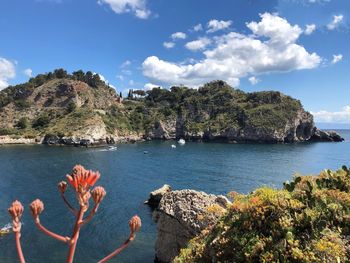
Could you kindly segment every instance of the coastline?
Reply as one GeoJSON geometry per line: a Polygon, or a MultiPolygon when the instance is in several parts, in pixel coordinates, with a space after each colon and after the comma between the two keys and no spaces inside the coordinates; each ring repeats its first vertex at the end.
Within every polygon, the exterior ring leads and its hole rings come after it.
{"type": "MultiPolygon", "coordinates": [[[[0,138],[0,146],[11,145],[37,145],[81,147],[94,148],[110,146],[118,144],[123,144],[144,142],[151,141],[177,141],[178,138],[152,138],[141,135],[113,136],[108,136],[104,138],[94,139],[89,138],[67,137],[59,138],[55,136],[48,137],[46,136],[42,137],[30,138],[7,135],[2,135],[0,138]]],[[[233,140],[217,139],[207,140],[195,138],[186,138],[186,141],[191,142],[215,143],[234,144],[287,144],[304,143],[327,142],[328,141],[323,141],[312,140],[295,142],[285,142],[267,141],[255,140],[237,141],[233,140]]],[[[334,130],[326,129],[322,131],[334,131],[338,132],[346,129],[339,130],[333,129],[334,130]]],[[[336,141],[329,141],[328,142],[338,142],[336,141]]]]}

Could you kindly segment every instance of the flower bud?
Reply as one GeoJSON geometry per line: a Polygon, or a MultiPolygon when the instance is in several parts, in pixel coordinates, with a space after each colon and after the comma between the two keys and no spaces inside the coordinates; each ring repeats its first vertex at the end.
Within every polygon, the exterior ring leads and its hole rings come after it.
{"type": "Polygon", "coordinates": [[[10,208],[8,208],[8,211],[12,217],[14,221],[19,221],[23,213],[24,208],[20,202],[16,200],[16,201],[13,202],[10,208]]]}
{"type": "Polygon", "coordinates": [[[106,194],[106,192],[104,188],[100,186],[98,186],[94,188],[91,192],[92,197],[95,203],[98,204],[103,200],[106,194]]]}
{"type": "Polygon", "coordinates": [[[136,233],[141,227],[141,221],[140,217],[139,217],[136,215],[132,217],[129,222],[130,234],[130,238],[133,239],[134,239],[136,233]]]}
{"type": "Polygon", "coordinates": [[[65,193],[65,192],[67,188],[67,182],[63,181],[62,181],[58,184],[58,188],[60,192],[61,193],[63,193],[61,194],[65,193]]]}
{"type": "Polygon", "coordinates": [[[38,217],[42,212],[44,209],[44,205],[42,201],[38,199],[34,200],[30,205],[30,209],[32,214],[34,218],[38,217]]]}

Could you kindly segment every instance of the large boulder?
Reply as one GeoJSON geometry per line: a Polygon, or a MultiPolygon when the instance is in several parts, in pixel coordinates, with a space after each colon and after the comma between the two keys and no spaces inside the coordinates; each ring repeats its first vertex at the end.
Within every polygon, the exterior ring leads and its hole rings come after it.
{"type": "Polygon", "coordinates": [[[159,204],[163,196],[167,193],[171,192],[171,188],[169,185],[165,184],[160,188],[151,192],[150,193],[149,198],[145,203],[151,206],[152,207],[158,207],[159,204]]]}
{"type": "Polygon", "coordinates": [[[180,190],[166,193],[162,198],[157,209],[153,215],[157,223],[157,227],[158,233],[156,243],[156,262],[171,262],[178,254],[181,248],[185,247],[190,239],[199,234],[204,229],[211,225],[215,224],[226,208],[229,203],[226,197],[214,195],[192,190],[180,190]]]}

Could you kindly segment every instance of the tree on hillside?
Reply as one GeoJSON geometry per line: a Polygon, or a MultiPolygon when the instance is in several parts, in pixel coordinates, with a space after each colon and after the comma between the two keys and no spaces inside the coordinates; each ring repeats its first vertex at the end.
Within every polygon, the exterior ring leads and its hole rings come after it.
{"type": "Polygon", "coordinates": [[[26,129],[28,126],[29,122],[27,118],[25,117],[21,117],[23,118],[20,118],[16,126],[20,129],[26,129]]]}
{"type": "Polygon", "coordinates": [[[61,68],[59,69],[54,70],[54,75],[58,78],[64,78],[68,77],[67,71],[61,68]]]}
{"type": "Polygon", "coordinates": [[[79,71],[76,71],[72,73],[74,78],[75,79],[79,81],[85,81],[85,73],[81,70],[77,70],[79,71]]]}

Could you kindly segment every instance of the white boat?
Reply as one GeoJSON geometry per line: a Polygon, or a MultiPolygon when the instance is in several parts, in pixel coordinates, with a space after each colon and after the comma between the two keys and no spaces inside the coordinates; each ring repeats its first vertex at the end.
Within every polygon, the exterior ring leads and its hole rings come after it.
{"type": "Polygon", "coordinates": [[[6,235],[10,233],[12,228],[12,224],[10,223],[6,225],[0,229],[0,236],[2,236],[6,235]]]}
{"type": "Polygon", "coordinates": [[[186,143],[184,139],[179,139],[178,142],[180,145],[184,145],[186,143]]]}
{"type": "Polygon", "coordinates": [[[117,146],[108,146],[108,150],[111,151],[117,150],[117,146]]]}
{"type": "Polygon", "coordinates": [[[176,145],[172,144],[171,146],[172,148],[176,148],[176,145]]]}

